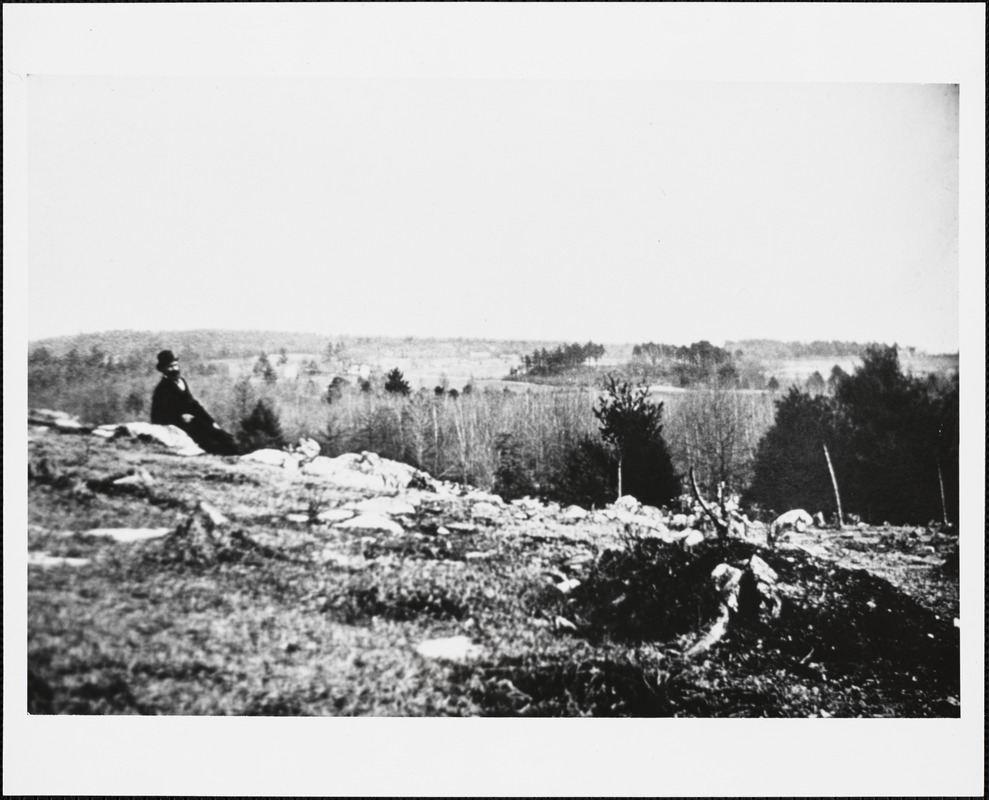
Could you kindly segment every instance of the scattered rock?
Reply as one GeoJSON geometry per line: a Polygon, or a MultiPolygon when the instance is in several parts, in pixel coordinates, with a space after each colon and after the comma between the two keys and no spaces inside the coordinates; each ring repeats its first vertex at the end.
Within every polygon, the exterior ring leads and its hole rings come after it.
{"type": "Polygon", "coordinates": [[[28,412],[28,424],[53,428],[64,433],[91,433],[94,428],[85,425],[77,418],[65,412],[46,409],[33,409],[28,412]]]}
{"type": "Polygon", "coordinates": [[[365,451],[359,454],[349,453],[333,458],[318,456],[302,466],[302,471],[306,474],[320,476],[337,485],[350,488],[375,490],[379,492],[403,489],[414,483],[420,491],[429,487],[435,488],[439,484],[427,475],[408,465],[382,458],[376,454],[365,451]]]}
{"type": "Polygon", "coordinates": [[[511,505],[530,512],[539,510],[543,507],[540,501],[527,496],[512,501],[511,505]]]}
{"type": "Polygon", "coordinates": [[[386,489],[385,481],[381,476],[367,473],[352,469],[350,465],[328,457],[319,456],[301,467],[302,473],[320,477],[339,487],[382,492],[386,489]]]}
{"type": "Polygon", "coordinates": [[[398,497],[378,496],[363,500],[359,502],[345,505],[344,508],[351,508],[359,512],[383,514],[391,516],[406,515],[413,515],[416,509],[413,504],[398,497]]]}
{"type": "Polygon", "coordinates": [[[176,455],[187,456],[197,456],[205,453],[186,432],[174,425],[157,425],[141,422],[131,422],[122,424],[113,424],[100,426],[93,431],[94,435],[104,438],[118,438],[131,437],[143,441],[148,441],[160,444],[173,451],[176,455]]]}
{"type": "Polygon", "coordinates": [[[321,523],[331,524],[341,522],[353,518],[356,512],[340,508],[327,509],[316,514],[316,520],[321,523]]]}
{"type": "Polygon", "coordinates": [[[478,490],[471,490],[465,495],[464,499],[470,502],[483,502],[492,504],[499,507],[507,505],[503,499],[498,495],[478,490]]]}
{"type": "Polygon", "coordinates": [[[583,520],[587,518],[589,514],[586,510],[576,505],[571,505],[564,510],[561,516],[561,520],[568,522],[575,522],[583,520]]]}
{"type": "Polygon", "coordinates": [[[737,612],[739,607],[739,590],[741,581],[744,574],[742,569],[723,563],[714,568],[711,574],[715,587],[721,598],[721,602],[731,611],[737,612]]]}
{"type": "Polygon", "coordinates": [[[555,588],[565,595],[568,594],[580,585],[582,581],[575,579],[567,579],[556,585],[555,588]]]}
{"type": "Polygon", "coordinates": [[[111,480],[112,486],[122,487],[126,486],[144,488],[148,488],[155,484],[155,480],[149,472],[142,467],[131,470],[130,474],[111,480]]]}
{"type": "Polygon", "coordinates": [[[781,533],[786,530],[795,530],[798,532],[802,532],[809,526],[813,524],[813,520],[809,513],[802,509],[794,509],[784,513],[779,516],[771,523],[770,530],[770,534],[774,540],[781,533]]]}
{"type": "Polygon", "coordinates": [[[642,514],[633,515],[629,523],[645,529],[663,533],[669,530],[665,523],[653,517],[642,514]]]}
{"type": "Polygon", "coordinates": [[[758,605],[757,613],[766,613],[772,618],[778,618],[781,612],[782,604],[777,587],[778,575],[766,562],[757,555],[753,555],[748,562],[745,575],[747,582],[754,587],[758,605]]]}
{"type": "Polygon", "coordinates": [[[293,470],[299,468],[300,464],[301,458],[295,454],[275,449],[261,449],[241,456],[240,455],[239,460],[245,462],[259,463],[293,470]]]}
{"type": "Polygon", "coordinates": [[[476,526],[468,523],[448,523],[447,527],[449,531],[465,534],[469,534],[476,533],[478,530],[476,526]]]}
{"type": "Polygon", "coordinates": [[[454,636],[450,637],[432,639],[421,642],[415,648],[416,652],[424,658],[443,660],[461,663],[480,657],[483,653],[482,648],[477,645],[467,636],[454,636]]]}
{"type": "Polygon", "coordinates": [[[193,513],[159,542],[151,543],[145,557],[155,561],[193,565],[211,565],[219,562],[244,561],[261,556],[268,558],[279,558],[279,554],[270,548],[253,541],[240,530],[231,530],[222,514],[209,504],[202,501],[193,513]]]}
{"type": "Polygon", "coordinates": [[[494,504],[486,501],[481,501],[473,504],[470,514],[472,518],[486,522],[497,522],[501,517],[501,509],[494,504]]]}
{"type": "Polygon", "coordinates": [[[385,516],[378,514],[362,514],[349,520],[339,523],[334,526],[338,529],[360,531],[372,530],[377,531],[383,531],[395,535],[399,535],[403,532],[403,528],[397,523],[385,516]]]}
{"type": "Polygon", "coordinates": [[[286,520],[290,522],[297,523],[308,523],[310,519],[309,514],[299,513],[290,513],[286,515],[286,520]]]}
{"type": "Polygon", "coordinates": [[[205,501],[200,501],[197,507],[198,512],[207,518],[212,525],[217,527],[229,524],[229,520],[213,505],[205,501]]]}
{"type": "Polygon", "coordinates": [[[683,530],[691,527],[696,520],[693,515],[679,514],[675,514],[670,519],[668,523],[668,528],[679,530],[683,530]]]}
{"type": "Polygon", "coordinates": [[[684,548],[691,548],[701,543],[706,539],[702,532],[695,530],[684,531],[687,535],[680,541],[684,548]]]}
{"type": "Polygon", "coordinates": [[[320,445],[314,439],[307,437],[303,437],[291,451],[299,457],[302,462],[310,461],[320,454],[320,445]]]}
{"type": "Polygon", "coordinates": [[[97,528],[80,532],[84,535],[88,536],[111,539],[119,543],[129,543],[165,537],[169,534],[171,529],[167,528],[149,528],[145,529],[123,528],[97,528]]]}
{"type": "Polygon", "coordinates": [[[360,555],[350,555],[329,549],[325,549],[317,555],[317,560],[324,564],[329,564],[346,569],[357,570],[367,567],[367,559],[360,555]]]}
{"type": "Polygon", "coordinates": [[[630,495],[624,495],[612,504],[612,508],[616,510],[622,510],[630,512],[637,512],[641,507],[640,502],[634,497],[630,495]]]}
{"type": "Polygon", "coordinates": [[[84,566],[90,563],[92,559],[53,556],[43,552],[33,551],[29,551],[28,556],[28,565],[40,567],[44,568],[64,566],[71,567],[79,567],[84,566]]]}

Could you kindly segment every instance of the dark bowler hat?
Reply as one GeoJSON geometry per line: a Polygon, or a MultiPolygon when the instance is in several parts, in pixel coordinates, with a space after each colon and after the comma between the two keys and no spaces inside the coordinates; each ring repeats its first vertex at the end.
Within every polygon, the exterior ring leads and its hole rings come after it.
{"type": "Polygon", "coordinates": [[[177,360],[173,352],[167,349],[160,352],[157,357],[157,369],[161,371],[165,370],[169,365],[177,360]]]}

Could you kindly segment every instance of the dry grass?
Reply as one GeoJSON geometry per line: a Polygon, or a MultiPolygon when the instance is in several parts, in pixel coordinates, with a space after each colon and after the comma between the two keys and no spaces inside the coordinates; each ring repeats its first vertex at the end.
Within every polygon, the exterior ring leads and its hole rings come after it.
{"type": "MultiPolygon", "coordinates": [[[[513,525],[485,526],[439,538],[427,522],[463,522],[468,516],[456,497],[430,514],[404,518],[402,534],[358,534],[285,519],[286,515],[334,508],[362,494],[315,485],[303,476],[216,457],[182,459],[136,444],[48,434],[29,446],[32,465],[46,457],[56,477],[29,481],[29,549],[91,560],[87,566],[29,569],[28,624],[29,708],[33,713],[243,715],[530,716],[958,716],[958,630],[884,580],[789,550],[762,554],[793,589],[789,611],[775,626],[741,622],[721,645],[697,662],[682,659],[684,641],[705,625],[710,603],[705,581],[713,563],[751,552],[753,545],[705,545],[692,555],[648,540],[622,545],[618,529],[572,540],[513,525]],[[124,545],[78,533],[98,526],[178,527],[202,500],[213,504],[232,520],[225,556],[186,563],[168,556],[167,539],[124,545]],[[427,638],[467,635],[483,650],[480,658],[464,665],[422,658],[414,648],[427,638]],[[102,479],[138,465],[157,479],[145,493],[111,493],[102,479]],[[569,596],[554,588],[550,572],[582,581],[569,596]]],[[[877,549],[874,564],[887,561],[877,549]]]]}

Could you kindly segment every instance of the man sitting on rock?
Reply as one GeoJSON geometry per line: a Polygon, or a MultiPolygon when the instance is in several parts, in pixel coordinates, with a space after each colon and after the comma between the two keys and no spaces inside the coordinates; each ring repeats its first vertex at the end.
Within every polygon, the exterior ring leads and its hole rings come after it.
{"type": "Polygon", "coordinates": [[[163,350],[158,354],[157,369],[164,375],[152,394],[151,423],[159,425],[174,425],[184,431],[206,452],[221,455],[238,455],[239,449],[233,437],[219,426],[212,417],[193,396],[186,382],[181,376],[177,357],[169,350],[163,350]]]}

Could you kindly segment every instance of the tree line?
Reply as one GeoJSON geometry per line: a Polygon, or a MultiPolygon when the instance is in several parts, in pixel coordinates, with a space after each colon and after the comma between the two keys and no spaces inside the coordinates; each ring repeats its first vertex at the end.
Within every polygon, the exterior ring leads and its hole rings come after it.
{"type": "Polygon", "coordinates": [[[810,393],[793,386],[776,404],[776,421],[756,448],[753,479],[744,496],[745,502],[779,510],[801,507],[837,515],[839,498],[843,509],[871,523],[957,522],[959,497],[959,382],[957,374],[945,379],[931,375],[923,379],[903,374],[896,347],[871,346],[863,353],[863,363],[850,375],[839,371],[832,374],[833,394],[810,393]],[[839,490],[836,498],[830,474],[829,459],[839,490]]]}
{"type": "MultiPolygon", "coordinates": [[[[958,521],[959,390],[957,376],[919,378],[902,374],[896,347],[869,347],[852,375],[833,369],[823,393],[818,381],[774,399],[772,395],[746,395],[718,382],[686,395],[669,395],[667,406],[651,403],[643,385],[634,390],[621,377],[607,376],[599,397],[630,414],[619,424],[595,410],[593,393],[566,391],[518,395],[469,389],[412,392],[400,371],[394,368],[382,381],[354,386],[339,378],[329,385],[303,370],[296,377],[272,380],[274,358],[258,357],[254,370],[233,382],[224,366],[182,359],[198,397],[233,431],[257,411],[243,434],[245,441],[262,441],[266,422],[278,422],[280,432],[272,439],[291,442],[306,434],[319,439],[326,455],[368,449],[443,476],[501,492],[530,494],[587,505],[613,501],[620,489],[654,505],[667,496],[691,466],[710,492],[720,484],[743,494],[746,504],[777,512],[796,507],[836,514],[837,506],[828,469],[829,456],[845,511],[874,523],[958,521]]],[[[96,424],[144,418],[155,380],[154,357],[120,359],[94,347],[57,356],[40,346],[29,355],[29,399],[32,405],[60,408],[96,424]]],[[[696,363],[725,364],[723,356],[703,356],[705,348],[695,348],[696,363]]]]}
{"type": "Polygon", "coordinates": [[[523,356],[522,363],[522,374],[534,377],[557,376],[579,368],[591,360],[598,361],[606,352],[604,346],[590,342],[583,345],[576,343],[562,345],[552,350],[548,350],[544,347],[535,350],[530,354],[523,356]]]}
{"type": "Polygon", "coordinates": [[[726,342],[725,347],[733,353],[741,353],[754,358],[771,361],[790,360],[808,358],[841,358],[862,357],[870,346],[876,346],[876,343],[865,343],[817,340],[807,343],[793,341],[789,342],[761,339],[743,340],[726,342]]]}

